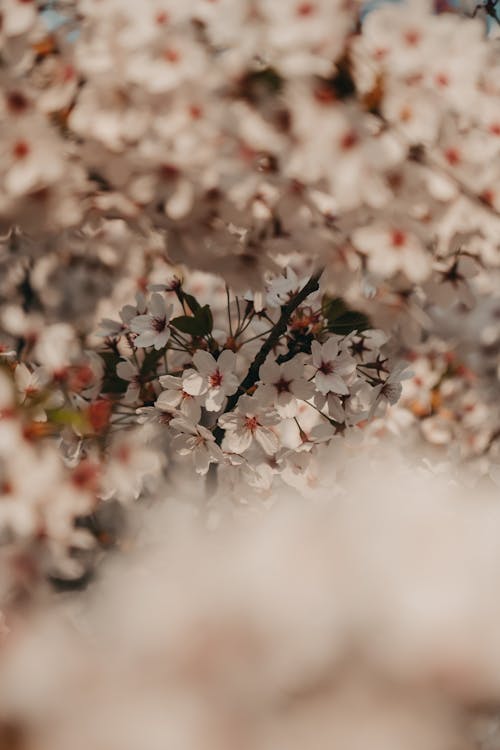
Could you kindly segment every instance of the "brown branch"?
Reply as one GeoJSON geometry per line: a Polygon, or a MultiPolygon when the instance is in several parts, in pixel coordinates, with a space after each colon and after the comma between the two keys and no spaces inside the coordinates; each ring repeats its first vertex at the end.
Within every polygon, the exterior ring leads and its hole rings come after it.
{"type": "MultiPolygon", "coordinates": [[[[322,268],[313,274],[304,286],[286,305],[282,306],[280,318],[274,326],[252,363],[245,377],[240,384],[237,391],[229,398],[223,413],[231,412],[236,407],[240,397],[256,384],[259,378],[259,370],[269,354],[277,344],[286,331],[291,315],[310,294],[319,289],[319,280],[324,269],[322,268]]],[[[209,498],[214,492],[217,485],[217,464],[211,463],[206,478],[206,493],[209,498]]],[[[217,425],[212,432],[218,445],[222,443],[225,431],[217,425]]]]}
{"type": "MultiPolygon", "coordinates": [[[[320,270],[313,274],[304,286],[287,304],[282,306],[280,318],[274,326],[252,363],[245,377],[240,384],[237,391],[229,398],[223,413],[233,411],[241,396],[256,384],[259,378],[259,371],[268,355],[272,351],[286,331],[290,318],[293,313],[308,296],[319,288],[319,278],[324,270],[320,270]]],[[[217,426],[213,431],[217,444],[221,444],[224,433],[223,429],[217,426]]]]}

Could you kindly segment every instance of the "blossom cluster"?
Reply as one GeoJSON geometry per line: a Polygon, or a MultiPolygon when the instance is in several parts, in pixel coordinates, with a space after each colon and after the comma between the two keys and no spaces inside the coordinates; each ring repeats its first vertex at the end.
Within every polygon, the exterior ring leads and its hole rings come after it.
{"type": "Polygon", "coordinates": [[[18,749],[294,747],[500,748],[498,722],[488,735],[475,730],[480,708],[499,705],[497,487],[500,483],[500,52],[497,2],[488,0],[461,12],[445,0],[380,3],[368,13],[358,0],[0,0],[0,748],[18,749]]]}
{"type": "MultiPolygon", "coordinates": [[[[283,484],[301,493],[315,493],[326,456],[337,454],[340,436],[368,430],[369,434],[405,433],[412,427],[447,458],[447,449],[495,463],[500,417],[496,409],[498,319],[495,315],[500,271],[497,161],[499,148],[498,51],[495,28],[484,24],[480,12],[465,16],[442,4],[419,0],[379,7],[365,17],[357,0],[216,0],[149,0],[140,4],[109,0],[67,0],[50,4],[58,22],[47,28],[44,3],[6,0],[1,9],[2,92],[0,96],[0,348],[7,371],[16,383],[15,417],[38,426],[36,440],[61,454],[67,470],[93,465],[92,496],[98,512],[112,497],[119,502],[148,497],[148,487],[194,472],[207,477],[208,491],[241,499],[250,491],[267,498],[283,484]],[[384,406],[398,401],[403,383],[403,404],[386,417],[384,406]]],[[[75,521],[89,514],[76,503],[67,515],[75,521]]]]}
{"type": "Polygon", "coordinates": [[[307,279],[299,279],[292,269],[270,281],[263,294],[232,298],[226,287],[225,309],[203,305],[185,290],[177,276],[164,284],[154,284],[150,293],[137,295],[136,304],[121,309],[119,321],[105,319],[98,330],[107,348],[101,353],[111,367],[101,388],[115,393],[115,405],[134,408],[140,421],[167,426],[173,435],[172,449],[194,461],[195,472],[206,474],[211,463],[218,464],[233,486],[242,478],[251,486],[269,489],[275,475],[292,484],[307,476],[307,468],[321,445],[346,429],[366,421],[400,398],[405,365],[392,366],[391,357],[383,352],[388,337],[381,331],[368,328],[365,317],[347,309],[342,299],[331,299],[315,290],[296,306],[294,302],[302,289],[307,289],[307,279]]]}

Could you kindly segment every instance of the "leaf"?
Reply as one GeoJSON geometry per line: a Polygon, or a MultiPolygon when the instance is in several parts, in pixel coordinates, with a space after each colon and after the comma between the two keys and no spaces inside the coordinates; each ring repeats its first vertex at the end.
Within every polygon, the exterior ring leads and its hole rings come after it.
{"type": "Polygon", "coordinates": [[[370,327],[370,322],[367,316],[361,312],[353,311],[348,311],[336,318],[328,324],[328,329],[334,333],[341,335],[346,335],[354,331],[363,331],[370,327]]]}
{"type": "Polygon", "coordinates": [[[207,304],[197,310],[193,316],[179,316],[171,320],[170,324],[175,328],[182,332],[192,336],[204,336],[210,334],[213,328],[213,319],[211,311],[207,304]]]}
{"type": "Polygon", "coordinates": [[[192,313],[195,314],[201,307],[201,306],[194,296],[191,295],[184,292],[182,292],[182,297],[189,307],[192,313]]]}
{"type": "Polygon", "coordinates": [[[337,318],[349,310],[346,305],[342,298],[331,298],[324,294],[322,301],[322,314],[329,322],[333,322],[337,318]]]}
{"type": "Polygon", "coordinates": [[[70,426],[84,432],[88,427],[88,423],[85,417],[81,412],[72,410],[64,407],[47,411],[47,418],[50,423],[62,426],[70,426]]]}
{"type": "Polygon", "coordinates": [[[128,386],[128,382],[120,378],[116,375],[111,375],[109,374],[104,377],[101,390],[103,394],[122,394],[126,392],[128,386]]]}
{"type": "Polygon", "coordinates": [[[207,334],[212,332],[213,328],[213,317],[209,306],[205,305],[196,313],[195,317],[199,317],[201,321],[205,324],[206,332],[207,334]]]}
{"type": "Polygon", "coordinates": [[[346,335],[354,331],[361,331],[370,327],[370,322],[368,317],[364,313],[350,310],[342,298],[330,298],[325,294],[322,300],[322,312],[327,321],[328,330],[339,335],[346,335]]]}
{"type": "Polygon", "coordinates": [[[120,378],[116,373],[116,365],[123,359],[117,352],[105,350],[107,351],[99,351],[98,353],[105,365],[105,371],[101,389],[102,393],[117,394],[123,394],[127,390],[128,382],[120,378]]]}

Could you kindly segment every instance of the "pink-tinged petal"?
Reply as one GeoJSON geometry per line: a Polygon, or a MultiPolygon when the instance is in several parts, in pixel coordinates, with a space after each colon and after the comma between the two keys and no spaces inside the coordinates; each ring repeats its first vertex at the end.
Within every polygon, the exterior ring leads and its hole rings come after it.
{"type": "Polygon", "coordinates": [[[410,249],[410,248],[403,253],[401,265],[407,277],[416,283],[424,281],[428,277],[431,270],[431,264],[429,259],[422,250],[410,249]]]}
{"type": "Polygon", "coordinates": [[[311,345],[311,349],[312,361],[316,368],[320,367],[322,363],[322,348],[319,342],[313,341],[311,345]]]}
{"type": "Polygon", "coordinates": [[[206,447],[209,454],[213,462],[221,462],[224,458],[224,454],[220,447],[215,443],[215,442],[211,441],[206,443],[206,447]]]}
{"type": "Polygon", "coordinates": [[[183,377],[183,388],[185,392],[193,396],[200,396],[207,392],[208,388],[205,376],[204,377],[194,370],[188,370],[183,377]]]}
{"type": "Polygon", "coordinates": [[[252,442],[252,434],[248,429],[240,432],[234,431],[227,432],[224,441],[228,449],[233,452],[241,454],[242,453],[249,448],[252,442]]]}
{"type": "Polygon", "coordinates": [[[164,375],[159,377],[159,381],[161,386],[166,389],[182,389],[182,378],[170,375],[164,375]]]}
{"type": "MultiPolygon", "coordinates": [[[[126,360],[127,361],[120,361],[116,366],[116,372],[119,377],[124,380],[131,380],[138,372],[137,367],[134,366],[130,361],[126,360]]],[[[16,372],[17,375],[17,369],[16,372]]]]}
{"type": "Polygon", "coordinates": [[[208,392],[205,403],[205,408],[209,411],[220,411],[222,407],[225,400],[225,396],[224,391],[220,388],[213,388],[208,392]]]}
{"type": "Polygon", "coordinates": [[[153,293],[149,305],[149,310],[151,314],[155,317],[160,318],[166,317],[166,308],[165,301],[162,295],[158,293],[153,293]]]}
{"type": "Polygon", "coordinates": [[[294,403],[295,399],[292,393],[288,392],[278,393],[276,400],[276,404],[282,409],[287,407],[290,403],[294,403]]]}
{"type": "Polygon", "coordinates": [[[31,190],[36,184],[39,179],[39,171],[34,158],[30,160],[14,165],[7,173],[4,179],[4,187],[7,192],[13,195],[19,196],[31,190]]]}
{"type": "Polygon", "coordinates": [[[281,370],[279,365],[275,362],[269,359],[259,368],[259,377],[263,382],[267,383],[271,383],[276,381],[280,379],[281,374],[281,370]]]}
{"type": "Polygon", "coordinates": [[[234,394],[238,388],[239,384],[239,381],[236,375],[231,373],[225,373],[222,385],[225,394],[230,395],[234,394]]]}
{"type": "Polygon", "coordinates": [[[297,398],[304,400],[310,399],[313,395],[315,390],[313,385],[311,382],[301,379],[292,381],[290,388],[293,395],[297,398]]]}
{"type": "Polygon", "coordinates": [[[275,398],[276,394],[276,390],[274,386],[270,384],[262,384],[264,385],[259,385],[254,395],[254,398],[257,399],[260,404],[264,405],[268,405],[274,403],[275,398]]]}
{"type": "Polygon", "coordinates": [[[201,407],[197,400],[193,397],[194,398],[184,398],[181,400],[180,409],[183,414],[191,421],[196,424],[198,423],[201,417],[201,407]]]}
{"type": "Polygon", "coordinates": [[[151,346],[155,343],[156,335],[154,331],[148,330],[142,332],[134,341],[135,347],[145,348],[151,346]]]}
{"type": "Polygon", "coordinates": [[[170,329],[166,328],[162,333],[157,335],[155,340],[154,347],[157,351],[165,347],[170,337],[170,329]]]}
{"type": "Polygon", "coordinates": [[[151,326],[152,320],[150,315],[138,315],[130,321],[130,327],[133,332],[137,333],[141,333],[147,330],[152,330],[151,326]]]}
{"type": "Polygon", "coordinates": [[[205,445],[201,445],[197,446],[193,453],[194,464],[196,473],[203,475],[207,473],[209,467],[210,461],[210,457],[205,445]]]}
{"type": "Polygon", "coordinates": [[[282,404],[278,403],[276,407],[279,414],[282,419],[292,419],[297,413],[298,404],[296,399],[293,396],[288,403],[282,404]]]}
{"type": "Polygon", "coordinates": [[[318,372],[315,377],[315,384],[317,388],[321,393],[326,394],[329,392],[333,392],[338,394],[347,395],[349,394],[349,390],[347,386],[340,376],[335,373],[325,374],[318,372]]]}
{"type": "Polygon", "coordinates": [[[192,451],[192,446],[191,444],[192,438],[185,434],[177,434],[172,440],[172,447],[175,451],[181,455],[189,455],[192,451]]]}
{"type": "Polygon", "coordinates": [[[327,398],[328,410],[329,416],[338,422],[342,423],[345,422],[345,414],[343,409],[342,404],[339,398],[333,394],[329,394],[327,398]]]}
{"type": "Polygon", "coordinates": [[[197,436],[198,434],[196,426],[183,417],[176,417],[170,421],[170,425],[172,428],[177,429],[183,433],[187,433],[193,436],[197,436]]]}
{"type": "Polygon", "coordinates": [[[182,400],[182,392],[179,390],[168,390],[161,393],[155,403],[156,407],[164,411],[170,411],[178,407],[182,400]]]}
{"type": "Polygon", "coordinates": [[[217,360],[217,365],[220,371],[224,371],[224,374],[233,372],[236,366],[236,357],[235,353],[230,350],[224,350],[220,355],[217,360]]]}
{"type": "Polygon", "coordinates": [[[196,367],[203,375],[207,376],[212,373],[217,369],[217,364],[213,356],[209,353],[203,350],[199,350],[194,354],[193,358],[193,362],[196,367]]]}
{"type": "Polygon", "coordinates": [[[255,432],[255,438],[257,441],[268,455],[272,455],[277,452],[279,445],[279,440],[276,434],[269,429],[264,428],[260,427],[255,432]]]}
{"type": "Polygon", "coordinates": [[[386,278],[390,277],[400,269],[401,265],[401,260],[398,253],[382,247],[378,252],[370,254],[368,257],[368,268],[377,278],[386,278]]]}
{"type": "Polygon", "coordinates": [[[134,403],[138,399],[140,388],[138,384],[134,382],[131,382],[128,387],[124,396],[123,402],[127,404],[134,403]]]}
{"type": "Polygon", "coordinates": [[[231,414],[224,414],[219,417],[218,422],[219,426],[228,431],[236,430],[239,422],[239,416],[233,413],[231,414]]]}
{"type": "Polygon", "coordinates": [[[323,358],[326,361],[332,361],[336,359],[338,355],[339,351],[338,342],[335,337],[330,337],[325,343],[322,348],[323,358]]]}

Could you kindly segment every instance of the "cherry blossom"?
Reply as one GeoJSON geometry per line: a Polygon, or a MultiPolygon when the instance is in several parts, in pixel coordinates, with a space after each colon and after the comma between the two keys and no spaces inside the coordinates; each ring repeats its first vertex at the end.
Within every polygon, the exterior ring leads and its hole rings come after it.
{"type": "Polygon", "coordinates": [[[167,307],[164,297],[158,293],[153,293],[149,302],[147,314],[140,314],[134,317],[130,321],[130,325],[131,329],[134,333],[139,334],[135,340],[135,345],[141,347],[147,347],[152,346],[157,350],[161,349],[166,346],[170,336],[170,330],[168,325],[173,309],[171,305],[167,307]]]}
{"type": "Polygon", "coordinates": [[[390,277],[398,271],[403,271],[411,281],[420,282],[427,278],[431,269],[430,259],[418,239],[410,232],[398,226],[390,227],[382,225],[376,226],[370,225],[355,230],[352,237],[354,245],[367,256],[368,267],[373,273],[385,278],[390,277]]]}
{"type": "Polygon", "coordinates": [[[335,337],[331,337],[322,345],[316,341],[312,342],[311,348],[312,356],[312,363],[316,370],[314,377],[314,383],[319,392],[324,395],[331,392],[345,395],[349,394],[349,389],[346,382],[355,370],[355,363],[348,353],[339,349],[339,340],[335,337]]]}
{"type": "Polygon", "coordinates": [[[196,473],[203,475],[207,473],[211,462],[216,463],[220,462],[224,459],[224,455],[219,446],[215,443],[215,439],[212,433],[204,427],[183,417],[175,417],[170,423],[171,427],[179,431],[173,440],[173,448],[181,455],[191,455],[194,463],[196,473]]]}
{"type": "Polygon", "coordinates": [[[296,415],[297,399],[306,400],[310,399],[314,392],[314,387],[304,377],[304,368],[302,360],[297,357],[287,362],[279,364],[270,359],[263,364],[259,371],[260,383],[256,392],[255,396],[265,404],[271,404],[282,417],[292,417],[296,415]]]}
{"type": "Polygon", "coordinates": [[[258,399],[254,397],[242,396],[239,400],[237,410],[232,413],[224,414],[218,418],[219,424],[225,431],[224,446],[229,450],[240,454],[245,452],[255,440],[268,455],[275,453],[279,446],[278,436],[271,428],[279,422],[279,416],[270,409],[263,409],[258,399]]]}
{"type": "Polygon", "coordinates": [[[187,376],[187,372],[182,378],[169,375],[160,376],[159,381],[161,386],[165,389],[160,394],[155,404],[158,409],[166,411],[178,410],[189,420],[196,424],[200,421],[201,415],[201,399],[189,393],[184,389],[184,384],[187,376]]]}
{"type": "Polygon", "coordinates": [[[219,411],[222,407],[226,397],[236,392],[238,385],[238,379],[235,373],[236,359],[234,352],[225,349],[220,355],[217,360],[208,352],[201,350],[194,354],[193,363],[198,370],[188,370],[183,379],[183,389],[192,396],[204,396],[204,406],[209,411],[219,411]]]}

